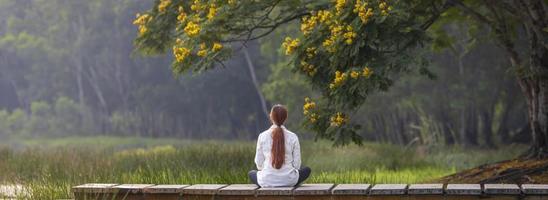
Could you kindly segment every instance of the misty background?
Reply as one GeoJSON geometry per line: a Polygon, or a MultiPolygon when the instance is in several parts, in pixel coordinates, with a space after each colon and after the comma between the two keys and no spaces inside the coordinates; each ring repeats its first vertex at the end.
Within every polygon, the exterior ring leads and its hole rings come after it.
{"type": "MultiPolygon", "coordinates": [[[[151,7],[152,1],[110,0],[88,0],[84,1],[62,0],[57,1],[39,0],[0,0],[0,89],[0,140],[27,138],[107,135],[116,136],[165,137],[191,139],[228,139],[251,140],[270,125],[260,99],[264,97],[267,108],[276,103],[287,104],[290,114],[287,126],[305,138],[313,139],[314,134],[300,127],[304,97],[318,95],[305,80],[291,70],[288,58],[283,55],[280,47],[284,36],[299,31],[298,24],[288,24],[265,39],[246,44],[246,47],[234,53],[233,59],[207,72],[176,77],[171,72],[170,65],[172,58],[169,51],[164,56],[146,57],[133,53],[132,41],[136,37],[137,29],[132,23],[136,14],[151,7]],[[247,49],[249,60],[244,54],[247,49]]],[[[471,38],[467,32],[472,28],[450,23],[447,27],[454,41],[452,48],[442,50],[432,46],[436,53],[427,55],[432,61],[429,68],[437,76],[433,80],[423,76],[409,76],[395,77],[395,85],[386,92],[373,95],[354,117],[362,126],[360,133],[366,140],[406,145],[410,144],[437,145],[455,144],[470,146],[493,147],[511,143],[528,143],[530,136],[525,102],[515,79],[508,70],[508,58],[491,41],[471,38]]]]}

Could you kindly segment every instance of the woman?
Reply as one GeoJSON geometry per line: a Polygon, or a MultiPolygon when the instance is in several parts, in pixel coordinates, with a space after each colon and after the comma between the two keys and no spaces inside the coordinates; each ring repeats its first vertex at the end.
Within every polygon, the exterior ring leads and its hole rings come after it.
{"type": "Polygon", "coordinates": [[[276,105],[271,108],[270,118],[273,125],[267,130],[261,133],[258,138],[255,158],[255,162],[258,170],[253,170],[249,172],[249,176],[252,182],[262,187],[275,187],[294,186],[298,185],[308,178],[311,172],[311,168],[305,167],[301,168],[300,145],[297,135],[286,129],[283,125],[287,117],[287,111],[285,107],[281,105],[276,105]]]}

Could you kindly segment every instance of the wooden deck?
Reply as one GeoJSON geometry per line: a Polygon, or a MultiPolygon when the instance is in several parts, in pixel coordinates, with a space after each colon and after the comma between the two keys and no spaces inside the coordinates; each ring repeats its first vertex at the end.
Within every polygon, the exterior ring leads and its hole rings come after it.
{"type": "Polygon", "coordinates": [[[443,200],[494,199],[506,200],[515,199],[535,200],[548,199],[548,184],[524,184],[520,186],[513,184],[444,184],[379,184],[375,185],[365,184],[304,184],[298,187],[266,188],[260,188],[252,184],[234,184],[230,185],[218,184],[172,185],[132,184],[104,184],[92,183],[76,186],[72,188],[76,200],[106,199],[145,200],[232,200],[242,199],[246,200],[257,199],[307,200],[311,199],[326,200],[340,200],[345,199],[356,200],[360,199],[375,200],[443,200]]]}

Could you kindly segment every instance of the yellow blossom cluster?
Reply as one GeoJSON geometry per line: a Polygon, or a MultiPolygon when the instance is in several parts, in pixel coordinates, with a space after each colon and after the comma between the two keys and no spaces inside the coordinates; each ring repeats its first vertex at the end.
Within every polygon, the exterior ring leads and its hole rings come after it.
{"type": "Polygon", "coordinates": [[[316,107],[316,103],[312,101],[309,97],[306,97],[305,100],[305,104],[303,106],[303,114],[306,115],[310,114],[311,110],[312,110],[316,107]]]}
{"type": "Polygon", "coordinates": [[[385,2],[387,1],[382,1],[378,4],[380,5],[378,6],[381,11],[381,15],[385,15],[384,16],[388,15],[388,12],[392,10],[392,6],[390,6],[385,2]]]}
{"type": "Polygon", "coordinates": [[[350,43],[351,45],[354,39],[357,35],[353,30],[352,26],[348,25],[346,27],[346,31],[347,31],[343,36],[345,40],[346,44],[350,45],[350,43]]]}
{"type": "Polygon", "coordinates": [[[294,39],[294,40],[289,37],[286,37],[282,45],[285,49],[285,54],[288,55],[292,54],[299,45],[300,41],[298,38],[294,39]]]}
{"type": "Polygon", "coordinates": [[[310,64],[303,60],[301,62],[301,67],[302,71],[306,73],[310,76],[314,76],[317,71],[317,70],[314,65],[310,64]]]}
{"type": "Polygon", "coordinates": [[[310,34],[313,29],[314,29],[316,25],[318,20],[318,16],[314,15],[310,15],[312,16],[306,16],[302,19],[301,28],[301,32],[306,36],[310,34]]]}
{"type": "Polygon", "coordinates": [[[311,111],[316,108],[316,103],[312,101],[309,97],[306,97],[305,99],[305,103],[303,106],[303,114],[308,117],[309,121],[313,123],[317,121],[319,116],[315,113],[311,111]]]}
{"type": "Polygon", "coordinates": [[[217,52],[221,50],[223,47],[224,46],[220,43],[216,42],[213,44],[212,50],[213,52],[217,52]]]}
{"type": "Polygon", "coordinates": [[[175,46],[173,47],[173,51],[176,61],[179,62],[183,62],[190,54],[190,50],[184,47],[179,47],[175,46]]]}
{"type": "Polygon", "coordinates": [[[342,126],[344,124],[348,121],[348,117],[342,113],[340,112],[338,112],[330,118],[331,126],[338,127],[342,126]]]}
{"type": "Polygon", "coordinates": [[[329,25],[333,16],[333,15],[330,11],[324,10],[319,10],[317,14],[319,22],[321,23],[325,23],[325,24],[329,25]]]}
{"type": "Polygon", "coordinates": [[[356,79],[360,76],[360,72],[356,71],[352,70],[354,71],[351,71],[350,76],[351,78],[356,79]]]}
{"type": "Polygon", "coordinates": [[[335,44],[337,40],[341,34],[344,28],[342,25],[334,24],[329,27],[330,29],[330,35],[322,44],[323,47],[326,48],[327,51],[332,53],[335,52],[336,48],[335,49],[335,44]]]}
{"type": "Polygon", "coordinates": [[[345,43],[349,45],[353,43],[354,40],[357,35],[353,30],[352,26],[348,25],[347,25],[334,24],[329,27],[330,29],[330,35],[322,44],[322,45],[327,51],[332,53],[336,51],[335,45],[338,39],[342,37],[344,39],[345,43]]]}
{"type": "Polygon", "coordinates": [[[158,11],[161,13],[165,12],[167,8],[171,3],[171,0],[160,0],[160,2],[158,6],[158,11]]]}
{"type": "Polygon", "coordinates": [[[178,13],[177,19],[179,23],[183,24],[187,17],[187,15],[184,11],[183,7],[181,5],[178,9],[179,11],[179,15],[178,13]]]}
{"type": "Polygon", "coordinates": [[[209,20],[213,19],[216,15],[217,11],[217,8],[215,4],[211,4],[209,8],[209,11],[207,15],[207,19],[209,20]]]}
{"type": "Polygon", "coordinates": [[[346,74],[348,73],[343,73],[337,70],[335,73],[335,77],[332,83],[330,83],[330,89],[336,89],[334,88],[338,87],[343,84],[346,80],[348,75],[346,74]]]}
{"type": "Polygon", "coordinates": [[[153,18],[148,14],[144,14],[142,15],[138,13],[136,16],[136,18],[133,22],[133,24],[138,26],[139,32],[140,35],[144,34],[148,30],[146,26],[146,22],[147,23],[153,18]]]}
{"type": "Polygon", "coordinates": [[[194,0],[192,5],[191,6],[191,10],[197,12],[198,12],[204,9],[205,7],[205,5],[202,5],[200,1],[201,0],[194,0]]]}
{"type": "Polygon", "coordinates": [[[186,34],[190,37],[193,37],[198,35],[201,29],[199,25],[196,23],[191,21],[185,26],[184,30],[186,34]]]}
{"type": "Polygon", "coordinates": [[[336,14],[339,15],[342,13],[342,9],[343,10],[346,3],[346,0],[334,0],[335,4],[336,14]]]}
{"type": "Polygon", "coordinates": [[[306,54],[307,58],[313,58],[317,53],[317,48],[315,47],[310,47],[306,48],[306,54]]]}
{"type": "Polygon", "coordinates": [[[374,13],[372,8],[368,8],[368,3],[361,0],[357,0],[355,6],[353,10],[354,13],[358,13],[358,15],[360,19],[364,24],[368,22],[371,17],[372,17],[374,13]]]}
{"type": "Polygon", "coordinates": [[[203,57],[207,55],[207,48],[205,43],[201,43],[200,46],[200,48],[197,53],[198,56],[203,57]]]}
{"type": "Polygon", "coordinates": [[[368,67],[367,66],[363,68],[362,75],[363,76],[367,78],[368,78],[372,75],[373,71],[368,67]]]}

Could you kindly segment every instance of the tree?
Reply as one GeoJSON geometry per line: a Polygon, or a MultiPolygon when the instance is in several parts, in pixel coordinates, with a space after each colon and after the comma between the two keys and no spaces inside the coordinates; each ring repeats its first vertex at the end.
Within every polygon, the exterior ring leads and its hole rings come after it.
{"type": "Polygon", "coordinates": [[[295,38],[288,37],[282,45],[292,60],[292,71],[303,74],[321,95],[318,99],[308,99],[303,107],[308,126],[317,133],[317,137],[332,139],[335,144],[359,143],[362,139],[355,133],[360,126],[352,122],[352,116],[365,101],[368,95],[374,92],[386,90],[392,85],[394,76],[402,72],[416,70],[427,76],[433,75],[424,67],[425,61],[420,54],[423,45],[430,40],[426,32],[431,25],[446,16],[464,16],[469,25],[479,25],[487,27],[491,38],[498,42],[508,53],[523,91],[528,101],[529,115],[534,141],[530,152],[531,156],[545,156],[548,150],[548,109],[545,95],[548,95],[548,79],[544,78],[548,63],[546,2],[540,0],[524,1],[462,1],[458,0],[402,1],[373,0],[301,1],[297,0],[277,1],[195,0],[191,2],[185,1],[157,0],[153,8],[137,16],[135,23],[140,31],[134,45],[144,54],[164,53],[171,48],[175,58],[172,65],[175,74],[204,71],[229,58],[232,51],[228,46],[235,42],[246,42],[266,36],[282,25],[301,19],[301,34],[295,38]],[[529,49],[520,55],[516,47],[521,38],[518,31],[524,31],[528,40],[529,49]],[[525,56],[529,62],[522,61],[525,56]]]}

